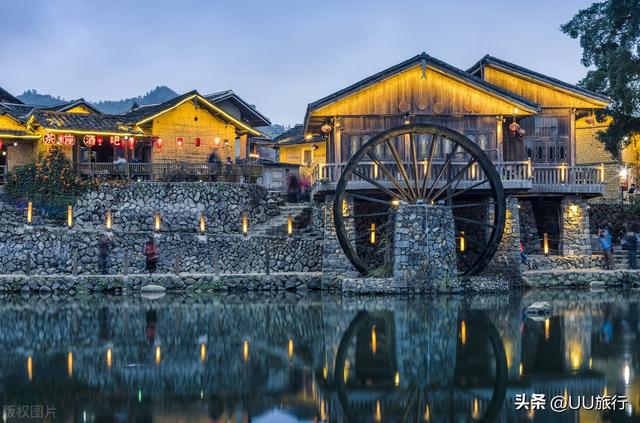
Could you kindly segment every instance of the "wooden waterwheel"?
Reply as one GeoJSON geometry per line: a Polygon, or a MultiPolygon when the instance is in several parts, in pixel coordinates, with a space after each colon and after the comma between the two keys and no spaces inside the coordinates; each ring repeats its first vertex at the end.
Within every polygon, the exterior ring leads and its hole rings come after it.
{"type": "Polygon", "coordinates": [[[409,124],[387,130],[370,139],[355,152],[344,169],[337,184],[333,207],[333,215],[339,243],[352,264],[363,276],[391,277],[393,265],[394,213],[401,202],[445,205],[451,208],[455,224],[459,275],[474,275],[482,271],[497,250],[505,226],[506,202],[500,176],[488,155],[477,145],[464,135],[445,127],[432,124],[409,124]]]}

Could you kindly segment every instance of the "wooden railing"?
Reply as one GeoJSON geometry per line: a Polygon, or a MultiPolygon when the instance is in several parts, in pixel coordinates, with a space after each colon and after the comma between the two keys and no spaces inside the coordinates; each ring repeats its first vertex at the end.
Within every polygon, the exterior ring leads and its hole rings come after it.
{"type": "MultiPolygon", "coordinates": [[[[563,164],[555,165],[535,165],[529,161],[518,161],[514,162],[500,162],[494,164],[503,182],[521,182],[520,187],[525,183],[536,185],[602,185],[602,168],[597,166],[568,166],[563,164]]],[[[337,182],[346,167],[346,163],[317,164],[312,173],[312,183],[326,183],[337,182]]],[[[372,162],[362,162],[357,169],[359,173],[375,180],[388,180],[388,175],[372,162]]],[[[467,169],[461,181],[479,181],[485,176],[478,165],[467,169]]],[[[402,180],[399,168],[395,161],[381,163],[398,179],[402,180]]],[[[444,161],[433,161],[431,165],[431,175],[437,175],[444,165],[444,161]]],[[[415,168],[412,163],[402,163],[410,179],[413,180],[415,173],[415,168]]],[[[451,171],[453,176],[464,167],[466,163],[458,163],[452,162],[451,171]]],[[[421,180],[426,170],[426,164],[421,162],[418,168],[418,175],[421,180]]],[[[363,181],[363,178],[353,175],[351,181],[363,181]]]]}
{"type": "Polygon", "coordinates": [[[0,185],[2,185],[6,183],[8,169],[6,165],[4,166],[0,166],[0,185]]]}
{"type": "Polygon", "coordinates": [[[262,173],[262,166],[254,164],[191,163],[77,163],[76,168],[77,172],[84,176],[100,178],[113,178],[160,181],[183,181],[187,180],[220,181],[232,182],[255,181],[262,173]]]}

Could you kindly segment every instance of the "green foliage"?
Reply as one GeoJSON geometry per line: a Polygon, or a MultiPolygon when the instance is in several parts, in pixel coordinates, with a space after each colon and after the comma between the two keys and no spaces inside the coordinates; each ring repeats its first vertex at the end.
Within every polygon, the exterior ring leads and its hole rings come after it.
{"type": "Polygon", "coordinates": [[[589,68],[586,77],[579,83],[586,88],[607,95],[613,100],[608,109],[598,113],[598,119],[602,121],[606,113],[613,117],[613,122],[606,131],[599,132],[598,137],[605,145],[607,150],[617,157],[620,151],[630,143],[631,136],[640,133],[640,0],[606,0],[579,11],[569,22],[561,26],[561,30],[574,39],[578,39],[583,50],[582,61],[583,65],[589,68]]]}
{"type": "Polygon", "coordinates": [[[17,168],[8,175],[5,192],[13,201],[22,202],[32,201],[35,206],[55,217],[63,215],[68,204],[73,204],[79,195],[92,185],[80,179],[75,173],[70,162],[66,158],[59,147],[54,146],[49,150],[40,154],[34,163],[17,168]]]}

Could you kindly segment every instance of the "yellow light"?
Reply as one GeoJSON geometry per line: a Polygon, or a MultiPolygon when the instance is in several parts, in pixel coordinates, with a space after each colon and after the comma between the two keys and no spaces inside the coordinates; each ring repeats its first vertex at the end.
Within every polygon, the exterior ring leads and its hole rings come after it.
{"type": "Polygon", "coordinates": [[[608,396],[608,390],[606,384],[603,389],[603,396],[606,396],[604,397],[608,396]]]}
{"type": "Polygon", "coordinates": [[[312,134],[307,134],[305,137],[306,140],[311,140],[312,138],[312,134]]]}
{"type": "Polygon", "coordinates": [[[112,215],[111,210],[107,210],[106,212],[105,221],[105,226],[107,230],[111,230],[112,228],[112,215]]]}
{"type": "Polygon", "coordinates": [[[67,210],[67,225],[70,229],[73,225],[73,207],[72,205],[68,205],[67,210]]]}
{"type": "Polygon", "coordinates": [[[423,420],[426,422],[430,422],[430,409],[428,403],[425,407],[425,410],[423,416],[423,420]]]}
{"type": "Polygon", "coordinates": [[[543,251],[545,255],[548,255],[549,253],[549,244],[548,235],[549,234],[545,233],[543,235],[543,251]]]}
{"type": "Polygon", "coordinates": [[[343,198],[342,205],[342,211],[343,217],[344,217],[348,216],[348,212],[349,213],[347,200],[343,198]]]}
{"type": "Polygon", "coordinates": [[[201,233],[205,233],[206,231],[206,218],[203,212],[200,216],[199,221],[199,229],[201,233]]]}
{"type": "Polygon", "coordinates": [[[345,361],[344,370],[343,374],[344,382],[346,383],[348,379],[349,375],[350,367],[350,363],[348,359],[346,360],[345,361]]]}
{"type": "Polygon", "coordinates": [[[461,343],[463,346],[466,345],[467,336],[466,331],[466,324],[465,320],[462,320],[461,322],[460,331],[460,335],[461,343]]]}
{"type": "Polygon", "coordinates": [[[545,340],[548,340],[550,336],[550,319],[548,319],[544,321],[544,330],[545,340]]]}
{"type": "Polygon", "coordinates": [[[576,214],[578,212],[578,208],[577,205],[571,205],[570,207],[570,211],[572,214],[576,214]]]}
{"type": "Polygon", "coordinates": [[[396,207],[400,205],[400,200],[395,199],[397,200],[392,200],[391,205],[392,203],[392,206],[396,207]]]}
{"type": "Polygon", "coordinates": [[[394,384],[397,388],[400,384],[400,377],[399,372],[396,372],[394,378],[394,384]]]}
{"type": "Polygon", "coordinates": [[[320,405],[320,420],[323,421],[327,420],[326,411],[326,407],[324,399],[322,399],[320,405]]]}
{"type": "Polygon", "coordinates": [[[474,162],[471,167],[470,170],[470,175],[472,180],[475,180],[477,177],[477,166],[474,162]]]}
{"type": "Polygon", "coordinates": [[[626,179],[628,175],[628,169],[625,167],[620,170],[619,175],[622,180],[626,180],[626,179]]]}
{"type": "Polygon", "coordinates": [[[325,365],[323,368],[323,376],[324,380],[327,380],[328,374],[328,369],[325,365]]]}
{"type": "Polygon", "coordinates": [[[476,398],[474,398],[473,402],[471,415],[474,420],[478,419],[479,417],[480,412],[479,411],[479,400],[476,398]]]}
{"type": "Polygon", "coordinates": [[[376,400],[375,410],[374,421],[377,422],[381,422],[382,420],[381,405],[379,400],[376,400]]]}
{"type": "Polygon", "coordinates": [[[293,219],[291,215],[289,213],[287,220],[287,234],[290,236],[292,236],[293,232],[293,219]]]}
{"type": "Polygon", "coordinates": [[[67,357],[67,369],[68,377],[70,377],[70,379],[73,375],[73,354],[72,352],[68,352],[67,357]]]}
{"type": "Polygon", "coordinates": [[[377,350],[377,336],[376,327],[374,324],[371,329],[371,349],[373,354],[376,354],[377,350]]]}
{"type": "Polygon", "coordinates": [[[566,168],[564,164],[561,164],[560,167],[560,182],[565,182],[565,178],[566,168]]]}
{"type": "Polygon", "coordinates": [[[375,223],[371,223],[370,236],[370,242],[371,244],[375,244],[376,240],[376,225],[375,223]]]}
{"type": "Polygon", "coordinates": [[[110,348],[108,348],[106,352],[106,363],[108,368],[111,368],[112,366],[113,360],[113,356],[112,349],[110,348]]]}
{"type": "Polygon", "coordinates": [[[29,355],[27,358],[27,373],[29,381],[32,381],[33,379],[33,361],[32,356],[29,355]]]}
{"type": "Polygon", "coordinates": [[[248,235],[249,225],[248,215],[244,214],[242,216],[242,231],[245,236],[248,235]]]}
{"type": "Polygon", "coordinates": [[[600,182],[603,183],[604,183],[605,177],[605,170],[604,165],[605,164],[601,163],[600,168],[600,182]]]}
{"type": "Polygon", "coordinates": [[[32,223],[33,211],[33,203],[30,201],[27,206],[27,223],[30,224],[32,223]]]}
{"type": "Polygon", "coordinates": [[[154,219],[154,225],[155,231],[160,231],[161,227],[161,217],[159,213],[156,213],[154,219]]]}
{"type": "Polygon", "coordinates": [[[533,170],[532,161],[530,157],[527,162],[527,174],[528,178],[531,178],[533,175],[533,170]]]}
{"type": "Polygon", "coordinates": [[[243,360],[245,363],[248,362],[249,358],[249,344],[248,340],[244,340],[243,343],[243,360]]]}
{"type": "Polygon", "coordinates": [[[527,414],[528,414],[528,418],[531,420],[533,420],[535,413],[535,412],[534,408],[530,408],[527,414]]]}
{"type": "Polygon", "coordinates": [[[378,167],[377,163],[374,163],[373,168],[373,173],[374,179],[377,179],[378,177],[378,167]]]}
{"type": "Polygon", "coordinates": [[[519,113],[519,109],[518,108],[514,108],[514,110],[513,108],[514,114],[518,114],[519,113]]]}
{"type": "Polygon", "coordinates": [[[592,360],[592,359],[590,356],[589,361],[589,370],[593,369],[592,368],[592,363],[593,365],[592,360]]]}
{"type": "Polygon", "coordinates": [[[292,359],[294,354],[294,343],[292,339],[289,339],[288,344],[288,359],[292,359]]]}
{"type": "Polygon", "coordinates": [[[155,361],[156,365],[160,365],[161,361],[161,347],[158,345],[157,344],[155,351],[155,361]]]}
{"type": "Polygon", "coordinates": [[[202,363],[205,363],[206,359],[207,352],[205,343],[201,343],[200,348],[200,358],[202,363]]]}
{"type": "Polygon", "coordinates": [[[460,251],[464,253],[466,248],[465,241],[464,231],[461,231],[460,236],[460,251]]]}
{"type": "Polygon", "coordinates": [[[521,377],[523,374],[523,365],[521,362],[519,365],[519,376],[521,377]]]}

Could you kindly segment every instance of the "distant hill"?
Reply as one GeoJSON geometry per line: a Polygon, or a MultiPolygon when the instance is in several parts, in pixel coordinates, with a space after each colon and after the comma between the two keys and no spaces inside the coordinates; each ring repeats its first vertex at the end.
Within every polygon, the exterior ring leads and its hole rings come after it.
{"type": "MultiPolygon", "coordinates": [[[[154,104],[163,102],[174,98],[179,94],[165,86],[159,86],[143,95],[135,97],[119,100],[111,100],[95,102],[91,102],[92,105],[105,113],[114,114],[122,113],[130,110],[134,103],[141,105],[154,104]]],[[[53,106],[61,104],[68,101],[59,97],[54,97],[48,94],[41,94],[34,90],[28,90],[16,97],[25,103],[34,105],[45,106],[53,106]]]]}

